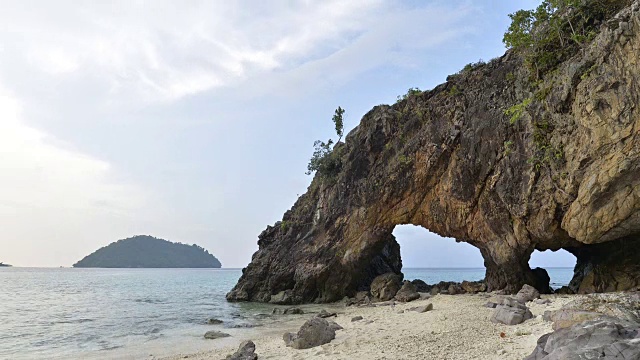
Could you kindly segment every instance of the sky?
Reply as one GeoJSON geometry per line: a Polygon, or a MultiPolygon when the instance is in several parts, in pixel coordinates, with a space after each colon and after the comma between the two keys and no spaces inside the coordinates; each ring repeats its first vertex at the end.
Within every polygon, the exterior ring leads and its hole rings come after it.
{"type": "MultiPolygon", "coordinates": [[[[345,108],[345,134],[375,105],[393,102],[409,88],[431,89],[470,62],[501,56],[505,49],[500,39],[509,22],[508,15],[519,7],[534,8],[536,1],[441,1],[384,1],[380,0],[266,1],[39,1],[4,1],[0,15],[0,254],[0,261],[20,266],[69,266],[84,256],[118,239],[143,233],[182,243],[197,243],[216,255],[226,267],[244,267],[250,260],[260,231],[281,218],[312,180],[304,173],[316,139],[328,139],[334,130],[330,119],[337,106],[345,108]]],[[[396,229],[406,266],[483,266],[476,249],[416,229],[396,229]]],[[[575,260],[565,256],[548,263],[572,266],[575,260]]]]}

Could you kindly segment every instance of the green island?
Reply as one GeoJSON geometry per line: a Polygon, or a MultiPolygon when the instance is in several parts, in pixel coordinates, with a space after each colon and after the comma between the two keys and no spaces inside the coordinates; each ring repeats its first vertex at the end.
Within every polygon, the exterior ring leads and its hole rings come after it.
{"type": "Polygon", "coordinates": [[[219,260],[203,248],[195,244],[191,245],[180,243],[176,243],[146,235],[138,235],[130,238],[119,240],[97,250],[76,263],[72,266],[78,268],[220,268],[221,264],[219,260]]]}

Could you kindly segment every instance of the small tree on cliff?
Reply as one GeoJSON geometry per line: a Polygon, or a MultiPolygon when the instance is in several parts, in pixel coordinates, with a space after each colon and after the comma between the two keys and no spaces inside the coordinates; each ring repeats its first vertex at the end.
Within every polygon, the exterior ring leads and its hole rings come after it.
{"type": "Polygon", "coordinates": [[[335,150],[335,145],[340,142],[343,135],[343,115],[345,110],[338,106],[332,118],[338,138],[336,142],[330,139],[326,142],[320,140],[314,141],[314,152],[308,165],[306,174],[309,175],[317,171],[322,177],[330,177],[337,174],[340,170],[341,166],[341,161],[339,152],[335,150]]]}
{"type": "Polygon", "coordinates": [[[525,62],[536,79],[540,79],[543,75],[556,68],[556,66],[573,55],[597,35],[600,24],[626,6],[630,4],[632,0],[545,0],[534,10],[519,10],[509,15],[512,21],[503,38],[503,42],[507,47],[515,49],[524,55],[525,62]]]}

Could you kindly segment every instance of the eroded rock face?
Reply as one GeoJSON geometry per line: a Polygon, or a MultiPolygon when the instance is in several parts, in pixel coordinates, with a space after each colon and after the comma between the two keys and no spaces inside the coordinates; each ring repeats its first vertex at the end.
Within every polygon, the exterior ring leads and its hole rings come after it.
{"type": "Polygon", "coordinates": [[[547,75],[540,84],[533,85],[520,57],[513,53],[452,77],[431,91],[409,97],[391,106],[375,106],[333,151],[341,157],[340,171],[328,177],[316,176],[307,191],[283,217],[282,221],[268,227],[259,235],[259,248],[234,289],[227,296],[227,300],[289,303],[335,301],[369,289],[374,277],[387,273],[401,274],[400,248],[391,232],[397,224],[413,224],[478,247],[485,260],[487,290],[517,291],[526,283],[544,293],[549,291],[547,273],[531,270],[527,262],[533,250],[568,249],[578,257],[578,274],[571,287],[578,292],[624,290],[639,283],[638,239],[640,235],[640,56],[640,16],[635,3],[602,25],[599,35],[579,53],[547,75]],[[512,125],[504,110],[528,100],[532,101],[512,125]]]}
{"type": "Polygon", "coordinates": [[[536,350],[524,360],[571,360],[594,359],[640,359],[640,324],[621,323],[614,320],[595,320],[589,322],[581,323],[569,328],[564,328],[550,334],[545,335],[539,339],[536,350]]]}

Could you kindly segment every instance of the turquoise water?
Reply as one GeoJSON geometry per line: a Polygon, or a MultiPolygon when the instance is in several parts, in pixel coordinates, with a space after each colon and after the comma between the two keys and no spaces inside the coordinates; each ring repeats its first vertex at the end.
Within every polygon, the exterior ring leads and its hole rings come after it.
{"type": "MultiPolygon", "coordinates": [[[[419,279],[423,280],[428,284],[433,284],[442,281],[450,281],[461,282],[464,280],[473,281],[482,280],[485,276],[485,268],[403,268],[404,278],[408,280],[419,279]]],[[[573,268],[546,268],[551,280],[551,287],[556,289],[569,283],[573,275],[573,268]]]]}
{"type": "MultiPolygon", "coordinates": [[[[215,317],[225,321],[226,332],[241,331],[248,325],[259,325],[275,321],[270,315],[273,305],[226,303],[224,296],[233,286],[242,273],[237,269],[68,269],[0,268],[0,359],[113,359],[146,358],[162,349],[166,354],[204,350],[213,346],[201,337],[211,327],[204,324],[207,318],[215,317]]],[[[421,279],[430,284],[445,281],[479,280],[484,277],[484,269],[407,269],[403,270],[407,279],[421,279]]],[[[573,269],[548,269],[555,287],[569,283],[573,269]]]]}

